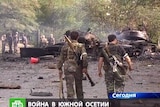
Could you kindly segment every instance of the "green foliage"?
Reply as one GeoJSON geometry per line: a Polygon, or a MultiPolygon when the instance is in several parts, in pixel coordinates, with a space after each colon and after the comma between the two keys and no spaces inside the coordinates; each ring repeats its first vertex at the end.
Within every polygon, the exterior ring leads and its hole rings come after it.
{"type": "Polygon", "coordinates": [[[53,33],[57,39],[64,34],[65,31],[71,29],[79,29],[85,31],[90,27],[94,33],[100,37],[100,38],[104,38],[106,34],[113,32],[117,30],[121,30],[125,27],[128,26],[136,30],[138,25],[142,25],[146,27],[147,32],[152,40],[156,42],[158,37],[160,33],[160,13],[159,15],[160,7],[160,0],[0,0],[0,25],[1,33],[7,30],[16,29],[19,31],[26,31],[30,33],[35,32],[38,28],[44,34],[49,35],[49,33],[53,33]]]}
{"type": "Polygon", "coordinates": [[[23,2],[20,0],[6,0],[8,1],[4,0],[5,1],[1,0],[0,3],[0,11],[1,19],[0,17],[1,25],[1,33],[5,33],[7,29],[8,30],[17,30],[21,32],[25,31],[30,32],[34,31],[37,28],[38,24],[35,20],[36,20],[35,10],[36,6],[36,3],[34,3],[35,5],[33,6],[32,4],[34,0],[31,0],[30,2],[27,0],[23,0],[23,2]]]}
{"type": "Polygon", "coordinates": [[[156,42],[160,33],[159,28],[160,30],[160,14],[158,14],[160,10],[159,5],[160,7],[160,1],[158,0],[101,0],[99,1],[87,0],[85,4],[85,9],[88,13],[90,15],[88,15],[94,22],[98,22],[100,27],[101,25],[103,29],[104,27],[108,33],[116,30],[120,30],[126,26],[136,29],[138,25],[142,25],[146,28],[147,32],[152,40],[152,41],[156,42]]]}

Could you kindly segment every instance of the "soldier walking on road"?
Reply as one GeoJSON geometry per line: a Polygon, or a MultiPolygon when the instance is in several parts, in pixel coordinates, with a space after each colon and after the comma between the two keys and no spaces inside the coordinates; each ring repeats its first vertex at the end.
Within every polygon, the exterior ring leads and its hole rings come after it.
{"type": "Polygon", "coordinates": [[[61,50],[59,62],[58,62],[57,66],[59,70],[59,76],[62,77],[62,67],[64,63],[64,73],[66,81],[67,93],[67,97],[68,99],[72,99],[75,98],[75,92],[76,91],[77,100],[78,99],[82,99],[84,98],[83,94],[82,79],[82,74],[83,72],[87,72],[87,68],[88,64],[87,59],[87,54],[84,45],[80,43],[79,44],[77,40],[79,36],[79,33],[76,31],[72,31],[70,35],[70,38],[72,42],[75,52],[76,54],[77,52],[80,56],[80,59],[78,60],[82,60],[82,66],[79,66],[77,63],[76,59],[77,59],[73,51],[68,44],[64,45],[61,50]],[[75,90],[74,89],[74,81],[75,83],[75,90]]]}
{"type": "Polygon", "coordinates": [[[5,52],[5,48],[7,40],[6,35],[4,33],[1,38],[2,44],[2,54],[6,53],[5,52]]]}
{"type": "MultiPolygon", "coordinates": [[[[115,92],[123,92],[124,90],[124,81],[127,70],[126,72],[127,69],[125,65],[124,68],[125,69],[120,69],[119,67],[119,70],[117,66],[117,68],[118,72],[117,70],[115,73],[114,66],[111,66],[110,61],[110,55],[115,56],[117,59],[119,61],[123,63],[124,63],[123,59],[125,59],[125,60],[128,64],[129,71],[130,70],[132,70],[132,63],[130,58],[123,48],[118,44],[118,40],[117,40],[115,35],[109,35],[108,38],[109,43],[108,46],[104,47],[103,50],[105,50],[101,52],[98,64],[98,73],[99,77],[102,77],[102,71],[101,73],[102,66],[103,66],[105,73],[105,79],[107,90],[107,94],[115,92]],[[105,55],[106,57],[106,53],[108,57],[108,60],[106,60],[105,55]]],[[[109,100],[110,104],[110,107],[120,107],[120,101],[118,100],[109,100]]]]}

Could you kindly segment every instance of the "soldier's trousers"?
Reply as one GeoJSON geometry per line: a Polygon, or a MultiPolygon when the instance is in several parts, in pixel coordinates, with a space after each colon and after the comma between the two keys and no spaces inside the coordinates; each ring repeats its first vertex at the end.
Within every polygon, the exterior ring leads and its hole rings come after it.
{"type": "Polygon", "coordinates": [[[2,42],[2,54],[5,53],[5,48],[6,44],[3,40],[2,42]]]}
{"type": "Polygon", "coordinates": [[[10,43],[11,42],[8,43],[9,47],[9,53],[12,53],[12,42],[10,43]]]}
{"type": "Polygon", "coordinates": [[[18,43],[14,43],[14,53],[17,53],[18,49],[18,43]]]}
{"type": "Polygon", "coordinates": [[[75,91],[76,93],[77,99],[83,99],[83,94],[82,79],[82,72],[80,71],[76,71],[78,72],[69,73],[65,73],[66,84],[67,90],[67,97],[68,99],[72,99],[75,98],[75,91]],[[74,91],[74,87],[75,85],[75,89],[74,91]]]}
{"type": "MultiPolygon", "coordinates": [[[[115,92],[123,92],[124,90],[124,81],[120,81],[122,80],[117,78],[119,77],[115,77],[115,76],[112,71],[106,71],[105,74],[105,79],[107,91],[107,94],[115,92]]],[[[120,107],[120,100],[110,100],[109,98],[109,104],[110,106],[108,107],[120,107]]]]}
{"type": "Polygon", "coordinates": [[[119,80],[117,77],[116,78],[112,71],[110,72],[105,72],[105,79],[107,91],[107,93],[114,92],[123,92],[124,90],[124,80],[123,82],[120,78],[119,80]]]}

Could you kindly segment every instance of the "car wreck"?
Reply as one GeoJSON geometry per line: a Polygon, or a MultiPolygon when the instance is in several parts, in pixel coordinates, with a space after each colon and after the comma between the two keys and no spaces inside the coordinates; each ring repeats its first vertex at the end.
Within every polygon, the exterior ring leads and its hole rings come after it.
{"type": "Polygon", "coordinates": [[[148,53],[155,52],[156,50],[156,44],[151,42],[147,34],[142,32],[143,31],[131,30],[126,30],[128,31],[124,31],[118,34],[116,34],[116,36],[119,41],[119,42],[129,55],[129,56],[134,57],[132,56],[136,57],[147,54],[148,53]]]}
{"type": "MultiPolygon", "coordinates": [[[[129,55],[129,56],[133,57],[137,57],[143,55],[144,55],[149,52],[155,52],[156,50],[156,44],[152,43],[147,35],[140,31],[134,30],[129,30],[125,31],[120,32],[122,33],[117,33],[115,34],[119,42],[129,55]]],[[[85,46],[87,52],[89,56],[94,57],[94,58],[98,56],[99,52],[99,51],[103,46],[100,44],[104,44],[98,37],[93,34],[89,32],[83,32],[79,31],[80,35],[78,42],[83,43],[85,46]]],[[[20,48],[20,53],[21,57],[38,57],[48,55],[58,56],[60,53],[62,46],[65,45],[65,42],[61,42],[52,46],[44,48],[20,48]]]]}
{"type": "MultiPolygon", "coordinates": [[[[66,44],[65,42],[61,42],[59,43],[58,43],[52,46],[48,46],[44,48],[36,48],[32,47],[31,49],[31,47],[27,48],[20,48],[20,56],[23,57],[38,57],[47,55],[51,55],[55,56],[55,57],[59,55],[61,50],[62,46],[66,44]]],[[[92,56],[97,56],[98,52],[98,45],[100,40],[93,34],[89,32],[84,32],[78,31],[80,35],[79,40],[78,38],[78,42],[83,43],[85,46],[87,53],[92,56]]],[[[69,36],[70,35],[65,33],[65,35],[69,36]]]]}

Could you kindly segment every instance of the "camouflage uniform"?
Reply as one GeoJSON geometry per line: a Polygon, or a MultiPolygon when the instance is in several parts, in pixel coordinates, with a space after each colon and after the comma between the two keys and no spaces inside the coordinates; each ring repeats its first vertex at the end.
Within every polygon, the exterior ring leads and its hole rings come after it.
{"type": "Polygon", "coordinates": [[[5,48],[7,40],[5,33],[4,36],[3,34],[1,38],[2,42],[2,54],[6,53],[5,52],[5,48]]]}
{"type": "Polygon", "coordinates": [[[19,42],[18,32],[16,32],[16,33],[13,37],[13,41],[14,49],[14,53],[17,53],[18,49],[18,40],[19,42]]]}
{"type": "MultiPolygon", "coordinates": [[[[104,60],[104,67],[103,67],[105,71],[105,80],[107,88],[107,93],[116,92],[123,92],[124,90],[124,80],[125,74],[121,74],[119,75],[123,78],[120,78],[116,75],[113,73],[113,69],[106,60],[105,62],[104,60]]],[[[108,47],[108,49],[110,53],[111,54],[115,56],[116,56],[117,59],[121,62],[123,61],[123,57],[127,55],[127,54],[124,49],[125,48],[123,48],[119,45],[109,44],[108,47]]],[[[102,55],[101,53],[101,57],[104,57],[103,53],[102,55]]],[[[125,71],[120,71],[123,72],[127,72],[125,71]]]]}
{"type": "Polygon", "coordinates": [[[44,36],[46,35],[43,35],[41,36],[40,47],[43,48],[47,47],[48,43],[48,41],[46,37],[44,36]]]}
{"type": "Polygon", "coordinates": [[[75,93],[76,90],[76,95],[78,99],[83,99],[83,95],[82,80],[82,68],[87,68],[88,65],[87,60],[87,56],[86,51],[84,47],[80,42],[79,44],[76,40],[72,40],[72,43],[77,54],[78,52],[81,56],[82,62],[82,66],[79,66],[76,61],[75,58],[76,58],[75,55],[72,50],[68,45],[64,45],[62,48],[59,61],[57,65],[58,69],[61,70],[64,63],[64,72],[66,81],[67,93],[67,98],[70,99],[74,98],[75,94],[75,93]],[[75,83],[75,91],[74,90],[74,81],[75,83]]]}
{"type": "Polygon", "coordinates": [[[9,53],[12,54],[13,52],[12,47],[13,39],[11,34],[6,35],[8,36],[7,39],[9,47],[9,53]]]}
{"type": "Polygon", "coordinates": [[[53,46],[55,43],[55,37],[54,39],[53,34],[51,34],[48,40],[48,46],[53,46]]]}
{"type": "MultiPolygon", "coordinates": [[[[104,61],[104,65],[103,67],[105,71],[105,79],[107,91],[107,94],[115,92],[122,92],[124,91],[124,87],[125,73],[123,73],[127,71],[124,71],[126,69],[121,70],[123,69],[119,69],[118,70],[118,76],[117,73],[113,72],[113,68],[110,66],[109,61],[108,63],[105,59],[104,61]]],[[[109,53],[112,55],[116,56],[117,59],[121,62],[122,62],[124,57],[127,55],[128,55],[122,47],[116,44],[109,44],[108,47],[109,53]]],[[[120,107],[120,100],[110,100],[109,98],[110,105],[109,103],[110,107],[120,107]]],[[[102,55],[101,53],[101,57],[104,57],[103,53],[102,55]]]]}
{"type": "Polygon", "coordinates": [[[24,48],[27,48],[28,40],[26,36],[24,34],[22,37],[22,42],[24,46],[24,48]]]}

